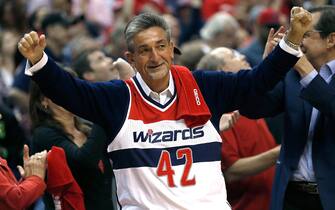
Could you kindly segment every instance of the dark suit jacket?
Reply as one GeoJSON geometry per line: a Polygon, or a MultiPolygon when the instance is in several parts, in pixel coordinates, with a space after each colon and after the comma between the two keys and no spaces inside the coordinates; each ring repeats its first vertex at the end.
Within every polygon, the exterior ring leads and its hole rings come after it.
{"type": "Polygon", "coordinates": [[[257,95],[253,96],[252,104],[248,104],[247,108],[240,110],[242,114],[253,118],[257,118],[276,115],[284,111],[284,136],[282,144],[280,156],[277,162],[276,174],[272,196],[271,210],[282,210],[284,196],[288,181],[297,167],[300,157],[304,150],[307,141],[307,137],[311,116],[312,106],[316,108],[320,111],[317,119],[315,130],[315,137],[313,141],[312,151],[312,155],[314,170],[320,193],[322,204],[325,210],[330,210],[335,208],[335,183],[333,180],[335,176],[335,78],[333,77],[329,85],[319,75],[305,88],[301,87],[299,74],[292,69],[287,75],[284,80],[277,85],[272,91],[263,96],[257,95]]]}

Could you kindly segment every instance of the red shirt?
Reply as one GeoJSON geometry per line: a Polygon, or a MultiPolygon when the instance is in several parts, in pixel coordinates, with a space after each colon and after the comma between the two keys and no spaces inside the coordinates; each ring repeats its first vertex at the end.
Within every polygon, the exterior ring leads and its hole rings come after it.
{"type": "MultiPolygon", "coordinates": [[[[263,119],[255,120],[251,120],[245,117],[241,116],[233,128],[222,133],[221,136],[223,140],[222,153],[222,162],[223,170],[229,167],[241,158],[247,157],[259,154],[275,147],[276,145],[275,141],[263,119]]],[[[271,195],[272,184],[274,175],[275,168],[274,166],[259,174],[245,178],[235,182],[227,183],[227,192],[228,200],[234,210],[265,210],[269,209],[269,206],[271,195]]]]}
{"type": "Polygon", "coordinates": [[[24,209],[28,207],[41,196],[46,188],[46,184],[44,182],[40,177],[36,176],[31,176],[18,183],[14,175],[8,166],[6,160],[0,158],[0,209],[3,210],[12,210],[10,209],[20,210],[24,209]]]}

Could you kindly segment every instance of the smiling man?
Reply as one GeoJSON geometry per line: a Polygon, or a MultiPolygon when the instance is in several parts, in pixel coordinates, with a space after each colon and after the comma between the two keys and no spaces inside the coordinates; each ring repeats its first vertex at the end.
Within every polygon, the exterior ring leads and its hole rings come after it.
{"type": "Polygon", "coordinates": [[[335,172],[335,156],[333,152],[335,148],[334,142],[335,138],[334,126],[335,112],[334,92],[335,84],[335,6],[324,6],[311,9],[313,23],[307,27],[302,41],[301,50],[315,69],[307,76],[299,74],[294,70],[289,71],[285,78],[270,92],[264,95],[253,96],[253,101],[248,105],[249,113],[244,113],[255,118],[273,116],[281,113],[285,115],[284,133],[282,141],[281,153],[278,160],[270,210],[317,210],[321,209],[330,210],[335,208],[335,184],[333,180],[335,172]]]}
{"type": "Polygon", "coordinates": [[[290,47],[299,45],[306,28],[311,22],[311,15],[301,8],[293,8],[292,13],[292,24],[286,39],[257,67],[251,71],[241,71],[237,74],[229,74],[222,72],[197,71],[192,73],[184,67],[172,65],[174,54],[174,45],[171,39],[171,32],[163,18],[153,14],[142,14],[133,18],[125,28],[125,36],[128,50],[126,54],[129,62],[138,73],[126,82],[118,80],[100,83],[90,83],[72,78],[69,74],[62,70],[49,58],[43,52],[45,45],[45,35],[38,36],[34,31],[25,35],[18,44],[19,50],[34,66],[25,70],[37,82],[45,94],[55,102],[76,114],[100,125],[105,128],[109,138],[107,150],[111,159],[116,179],[119,204],[124,209],[230,209],[226,196],[225,182],[221,170],[221,139],[217,131],[221,114],[244,107],[246,97],[253,92],[264,92],[271,89],[298,60],[299,52],[290,47]]]}

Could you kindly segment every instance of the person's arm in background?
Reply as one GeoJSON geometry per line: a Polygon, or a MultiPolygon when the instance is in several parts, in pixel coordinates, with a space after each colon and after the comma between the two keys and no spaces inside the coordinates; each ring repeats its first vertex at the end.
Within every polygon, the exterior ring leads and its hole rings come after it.
{"type": "MultiPolygon", "coordinates": [[[[246,177],[251,176],[258,174],[271,167],[272,166],[274,166],[279,156],[281,146],[277,146],[274,148],[259,154],[252,156],[248,157],[240,158],[224,171],[224,176],[226,181],[229,182],[236,181],[242,179],[246,177]]],[[[223,145],[226,146],[228,145],[223,145]]]]}
{"type": "Polygon", "coordinates": [[[8,166],[1,163],[0,165],[1,169],[0,172],[0,198],[2,201],[0,205],[0,209],[23,209],[28,207],[41,196],[46,188],[46,185],[44,181],[46,168],[46,158],[47,154],[46,151],[41,152],[29,157],[29,148],[25,144],[24,149],[24,168],[20,167],[19,166],[19,170],[23,178],[23,180],[19,183],[17,183],[14,176],[11,172],[8,166]]]}
{"type": "MultiPolygon", "coordinates": [[[[220,132],[224,132],[221,136],[223,140],[222,151],[222,156],[224,175],[226,181],[229,182],[236,181],[242,179],[246,177],[255,175],[262,172],[267,169],[274,165],[279,156],[280,146],[277,146],[269,150],[253,156],[245,157],[240,156],[239,148],[240,143],[236,142],[239,140],[234,132],[231,130],[238,121],[239,116],[238,111],[234,111],[233,113],[225,114],[221,116],[220,123],[220,132]]],[[[250,141],[250,145],[251,143],[255,141],[250,141]]],[[[249,132],[247,129],[245,132],[249,132]]],[[[253,145],[248,146],[253,147],[253,145]]]]}

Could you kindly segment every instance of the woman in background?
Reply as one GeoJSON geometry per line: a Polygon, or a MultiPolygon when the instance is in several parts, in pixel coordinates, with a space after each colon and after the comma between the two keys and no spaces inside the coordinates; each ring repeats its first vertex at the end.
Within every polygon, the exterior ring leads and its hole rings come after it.
{"type": "MultiPolygon", "coordinates": [[[[49,98],[45,97],[39,88],[36,84],[32,84],[30,92],[30,113],[33,129],[32,144],[34,152],[51,149],[52,146],[62,147],[65,152],[68,164],[75,179],[83,191],[86,210],[113,209],[111,194],[111,186],[110,179],[111,167],[105,164],[109,164],[103,150],[106,138],[105,132],[101,127],[94,125],[91,129],[88,124],[63,108],[53,103],[49,98]]],[[[51,196],[46,195],[44,198],[46,209],[54,209],[54,205],[51,196]]]]}

